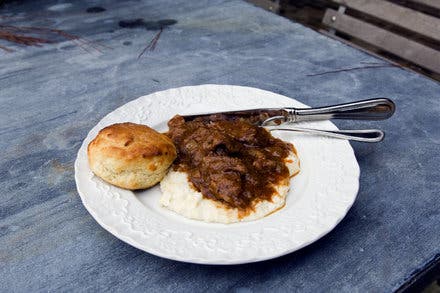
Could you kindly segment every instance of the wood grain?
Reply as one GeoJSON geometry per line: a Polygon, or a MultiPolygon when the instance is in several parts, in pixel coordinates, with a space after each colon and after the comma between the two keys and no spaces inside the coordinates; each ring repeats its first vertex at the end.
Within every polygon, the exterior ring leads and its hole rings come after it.
{"type": "Polygon", "coordinates": [[[387,1],[379,0],[370,1],[368,0],[332,0],[335,2],[374,17],[428,37],[438,41],[440,41],[440,19],[393,3],[387,1]]]}
{"type": "Polygon", "coordinates": [[[336,11],[331,9],[327,9],[323,19],[323,23],[336,30],[347,34],[362,40],[377,47],[385,50],[405,59],[409,60],[423,67],[438,73],[440,72],[440,52],[411,40],[388,31],[371,24],[358,20],[345,14],[340,14],[336,11]]]}

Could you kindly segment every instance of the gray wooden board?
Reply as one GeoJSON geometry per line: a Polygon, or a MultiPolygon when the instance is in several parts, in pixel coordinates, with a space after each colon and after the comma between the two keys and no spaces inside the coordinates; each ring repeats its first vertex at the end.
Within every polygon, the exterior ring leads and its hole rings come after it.
{"type": "Polygon", "coordinates": [[[413,62],[418,65],[438,73],[440,73],[440,52],[411,40],[385,30],[376,26],[356,19],[346,14],[341,14],[336,11],[331,9],[327,9],[323,19],[323,23],[336,30],[350,35],[398,56],[413,62]]]}
{"type": "Polygon", "coordinates": [[[2,7],[0,22],[14,25],[55,27],[97,41],[110,48],[100,53],[88,53],[69,41],[61,41],[40,48],[17,46],[2,42],[16,51],[9,54],[0,50],[0,225],[0,291],[5,292],[146,292],[330,292],[391,292],[407,283],[417,272],[424,271],[432,261],[440,259],[440,202],[437,197],[440,186],[439,155],[440,141],[440,84],[414,73],[395,67],[358,70],[313,76],[307,75],[383,61],[288,20],[241,1],[213,0],[174,0],[152,1],[80,0],[68,2],[57,0],[11,1],[2,7]],[[169,88],[208,83],[252,86],[292,97],[312,107],[382,96],[393,98],[397,105],[397,112],[390,120],[376,122],[334,121],[341,128],[353,129],[380,128],[386,132],[385,140],[377,144],[352,143],[361,171],[359,195],[349,213],[334,230],[315,243],[297,252],[266,262],[234,266],[206,266],[175,262],[143,252],[121,241],[99,226],[84,208],[76,191],[73,164],[79,147],[89,130],[104,116],[118,107],[140,96],[169,88]],[[164,29],[154,51],[149,51],[141,58],[136,58],[158,31],[141,28],[119,28],[118,21],[143,17],[148,22],[174,18],[177,23],[164,29]],[[100,13],[85,13],[86,9],[98,4],[107,10],[100,13]]]}
{"type": "Polygon", "coordinates": [[[379,0],[372,1],[366,0],[334,0],[332,1],[385,21],[409,30],[431,38],[440,42],[440,19],[393,3],[387,1],[379,0]]]}

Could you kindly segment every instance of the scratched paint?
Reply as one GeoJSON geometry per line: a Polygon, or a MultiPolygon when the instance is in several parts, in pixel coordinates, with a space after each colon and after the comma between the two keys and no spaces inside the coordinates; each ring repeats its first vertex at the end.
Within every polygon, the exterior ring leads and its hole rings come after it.
{"type": "Polygon", "coordinates": [[[94,7],[90,7],[86,9],[86,12],[89,13],[100,13],[106,11],[106,9],[102,7],[98,6],[92,6],[94,7]]]}
{"type": "Polygon", "coordinates": [[[61,3],[63,4],[59,4],[53,5],[48,7],[47,9],[51,11],[57,11],[55,12],[62,11],[66,10],[72,7],[73,5],[70,3],[61,3]]]}
{"type": "Polygon", "coordinates": [[[156,21],[145,21],[145,20],[141,18],[136,18],[138,19],[133,19],[123,20],[119,21],[119,26],[123,28],[144,28],[148,30],[159,30],[166,27],[173,25],[177,23],[177,21],[173,19],[163,19],[156,21]]]}

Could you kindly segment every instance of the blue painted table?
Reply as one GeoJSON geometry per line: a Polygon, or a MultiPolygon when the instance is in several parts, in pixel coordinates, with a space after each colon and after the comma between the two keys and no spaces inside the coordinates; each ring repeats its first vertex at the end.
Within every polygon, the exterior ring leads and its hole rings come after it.
{"type": "Polygon", "coordinates": [[[93,50],[86,51],[72,42],[58,38],[56,43],[37,48],[16,46],[1,42],[15,51],[10,53],[0,50],[0,184],[0,285],[4,291],[169,291],[309,291],[391,291],[406,285],[418,274],[438,265],[440,256],[439,146],[440,142],[440,85],[420,75],[395,67],[387,67],[308,76],[317,73],[381,61],[290,21],[240,1],[215,0],[189,1],[99,1],[100,8],[89,9],[98,1],[49,1],[14,1],[1,7],[1,24],[58,28],[90,39],[105,46],[100,53],[93,50]],[[336,122],[344,128],[382,128],[388,133],[385,141],[378,144],[353,144],[361,168],[360,191],[356,202],[344,220],[329,234],[314,244],[295,253],[273,260],[254,264],[222,267],[187,264],[163,259],[138,250],[117,239],[100,227],[83,207],[75,188],[73,164],[78,149],[88,130],[110,111],[142,95],[169,88],[204,83],[232,84],[256,87],[293,97],[312,106],[345,102],[364,98],[384,96],[395,100],[398,111],[392,119],[381,122],[336,122]],[[165,26],[154,50],[147,50],[139,60],[139,55],[161,26],[165,26]],[[128,21],[139,18],[145,21],[128,21]]]}

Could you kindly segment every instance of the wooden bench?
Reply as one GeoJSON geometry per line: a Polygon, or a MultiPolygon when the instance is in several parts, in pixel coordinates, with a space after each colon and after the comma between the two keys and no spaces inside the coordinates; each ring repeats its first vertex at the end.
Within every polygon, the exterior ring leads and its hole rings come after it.
{"type": "Polygon", "coordinates": [[[409,61],[421,67],[429,70],[435,73],[440,74],[440,30],[440,0],[412,0],[413,3],[420,4],[427,8],[431,8],[435,13],[429,15],[408,7],[403,6],[384,0],[333,0],[331,1],[339,5],[339,10],[327,9],[322,21],[329,29],[326,33],[333,36],[337,33],[342,33],[351,37],[362,41],[377,48],[409,61]],[[390,31],[389,27],[396,27],[398,34],[394,29],[390,31]]]}

